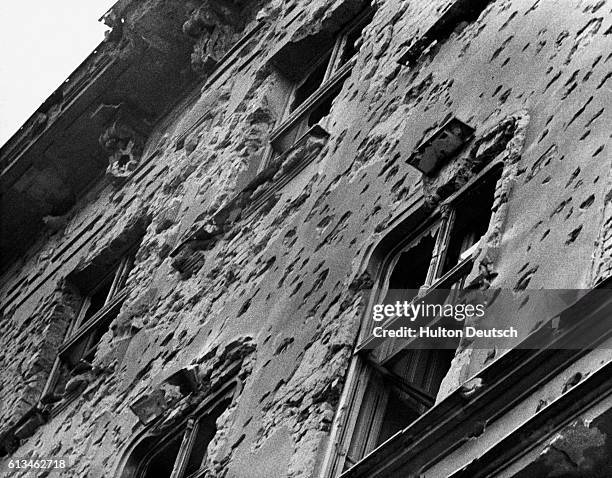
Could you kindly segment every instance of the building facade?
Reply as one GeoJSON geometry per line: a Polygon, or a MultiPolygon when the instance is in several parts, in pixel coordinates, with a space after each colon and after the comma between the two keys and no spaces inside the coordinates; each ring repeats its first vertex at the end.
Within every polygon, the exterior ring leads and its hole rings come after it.
{"type": "Polygon", "coordinates": [[[2,217],[0,295],[0,464],[14,476],[226,478],[486,477],[612,477],[612,364],[609,287],[612,268],[611,227],[610,116],[612,112],[612,5],[605,0],[192,0],[119,0],[103,19],[110,27],[107,37],[1,149],[2,217]],[[394,313],[383,325],[372,319],[376,304],[424,300],[440,293],[447,302],[451,293],[465,302],[487,294],[485,318],[455,323],[455,328],[513,326],[517,334],[502,343],[459,337],[430,348],[384,334],[402,321],[394,313]],[[66,468],[33,470],[15,465],[17,459],[66,459],[66,468]]]}

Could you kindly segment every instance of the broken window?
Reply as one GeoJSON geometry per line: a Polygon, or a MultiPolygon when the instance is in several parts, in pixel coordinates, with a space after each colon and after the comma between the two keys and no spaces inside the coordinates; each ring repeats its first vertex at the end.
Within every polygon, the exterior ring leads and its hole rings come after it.
{"type": "Polygon", "coordinates": [[[350,72],[353,64],[353,59],[359,50],[362,31],[372,18],[373,12],[368,8],[346,27],[336,36],[332,47],[326,51],[321,51],[317,62],[300,77],[294,84],[287,105],[284,119],[272,134],[271,142],[274,153],[281,154],[289,149],[313,126],[318,124],[325,129],[326,119],[330,112],[335,99],[341,90],[344,81],[350,72]]]}
{"type": "Polygon", "coordinates": [[[368,376],[360,408],[356,418],[355,430],[349,440],[343,467],[344,470],[349,469],[359,460],[395,434],[408,426],[432,406],[441,383],[450,366],[454,354],[454,350],[402,350],[397,356],[383,365],[370,361],[365,365],[369,370],[368,376]]]}
{"type": "MultiPolygon", "coordinates": [[[[341,429],[335,457],[331,463],[331,476],[338,476],[395,434],[403,430],[433,406],[443,379],[449,369],[458,343],[457,339],[441,339],[435,350],[416,343],[385,339],[373,340],[371,332],[375,324],[367,324],[357,348],[356,359],[350,373],[346,420],[341,429]]],[[[389,247],[381,263],[377,291],[372,302],[390,304],[436,295],[434,304],[456,299],[447,294],[461,291],[474,263],[477,244],[488,229],[492,214],[496,188],[502,169],[499,164],[491,164],[443,203],[437,211],[412,236],[389,247]]],[[[450,325],[441,320],[440,325],[450,325]]]]}
{"type": "Polygon", "coordinates": [[[129,273],[133,265],[134,257],[134,252],[130,252],[114,265],[108,271],[95,285],[84,290],[77,286],[81,292],[82,299],[79,311],[69,329],[64,342],[60,347],[59,352],[41,399],[42,404],[48,404],[61,401],[67,402],[76,397],[90,379],[91,366],[101,338],[108,330],[111,323],[117,316],[125,297],[124,287],[129,273]]]}
{"type": "Polygon", "coordinates": [[[486,175],[481,182],[468,190],[459,199],[452,212],[452,226],[442,272],[446,273],[460,262],[470,257],[480,239],[487,231],[491,217],[494,201],[496,184],[501,173],[499,168],[491,174],[486,175]]]}
{"type": "Polygon", "coordinates": [[[206,466],[208,447],[214,438],[217,431],[217,420],[230,405],[235,388],[233,387],[225,392],[215,397],[211,402],[203,406],[168,433],[164,433],[160,435],[155,434],[144,439],[134,448],[128,459],[121,476],[123,478],[194,478],[206,476],[208,471],[206,466]]]}
{"type": "Polygon", "coordinates": [[[412,41],[406,52],[398,60],[400,64],[412,66],[424,52],[437,48],[447,40],[453,32],[462,30],[467,25],[476,21],[482,13],[491,2],[491,0],[455,0],[447,5],[433,25],[424,33],[419,37],[412,41]]]}

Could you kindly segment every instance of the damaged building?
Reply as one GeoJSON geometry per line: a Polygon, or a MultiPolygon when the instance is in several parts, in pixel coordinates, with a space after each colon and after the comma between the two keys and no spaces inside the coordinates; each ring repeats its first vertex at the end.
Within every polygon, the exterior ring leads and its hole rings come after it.
{"type": "MultiPolygon", "coordinates": [[[[119,0],[102,19],[110,28],[104,40],[1,148],[0,332],[0,465],[13,476],[160,478],[612,477],[612,325],[612,297],[605,296],[612,280],[612,176],[610,151],[612,98],[612,1],[600,0],[119,0]],[[472,295],[498,290],[521,301],[511,315],[519,336],[501,348],[463,339],[437,350],[372,335],[371,305],[388,300],[394,290],[415,290],[411,300],[449,289],[472,295]],[[539,290],[581,291],[554,310],[533,306],[526,293],[539,290]],[[21,459],[66,459],[66,468],[38,470],[13,467],[21,459]]],[[[483,320],[496,324],[500,316],[490,313],[483,320]]]]}

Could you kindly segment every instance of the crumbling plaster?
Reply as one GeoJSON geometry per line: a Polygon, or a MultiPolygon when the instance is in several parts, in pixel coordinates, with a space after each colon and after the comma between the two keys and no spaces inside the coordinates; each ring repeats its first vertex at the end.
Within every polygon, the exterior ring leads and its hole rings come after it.
{"type": "MultiPolygon", "coordinates": [[[[191,104],[172,114],[175,120],[150,136],[162,139],[144,151],[159,151],[147,167],[118,190],[102,186],[88,194],[69,214],[65,226],[48,233],[2,280],[3,319],[0,325],[1,352],[0,415],[2,424],[19,416],[30,396],[24,391],[30,376],[44,380],[34,361],[49,322],[44,312],[66,275],[97,254],[128,227],[129,218],[146,218],[148,224],[128,282],[129,296],[112,331],[105,336],[96,359],[107,368],[68,409],[37,430],[19,449],[19,455],[71,455],[75,463],[70,476],[110,476],[118,455],[132,440],[137,421],[128,405],[151,388],[158,374],[189,363],[199,355],[241,336],[253,336],[255,347],[252,369],[236,402],[221,425],[223,440],[214,442],[224,453],[210,453],[215,477],[316,477],[350,357],[366,296],[351,284],[360,275],[365,251],[384,234],[386,225],[421,193],[420,174],[405,163],[412,149],[451,113],[483,132],[491,125],[521,111],[528,111],[529,119],[494,263],[496,287],[562,288],[591,286],[609,255],[604,227],[610,195],[609,165],[610,83],[610,8],[609,2],[556,0],[492,1],[476,22],[457,32],[434,55],[407,69],[396,62],[407,42],[433,22],[444,1],[377,1],[375,18],[365,31],[363,45],[352,73],[334,103],[329,140],[314,161],[282,190],[275,204],[233,224],[205,254],[201,268],[185,280],[173,269],[169,255],[196,218],[213,212],[230,200],[251,162],[262,159],[268,135],[281,112],[275,89],[279,76],[269,61],[274,49],[311,32],[321,22],[334,30],[350,2],[343,0],[269,2],[258,16],[267,22],[241,72],[223,76],[191,104]],[[204,115],[208,118],[189,133],[182,149],[174,140],[204,115]],[[127,338],[127,349],[115,357],[113,344],[127,338]]],[[[489,351],[479,351],[454,361],[445,390],[453,389],[485,364],[489,351]]],[[[552,384],[548,394],[563,393],[552,384]]],[[[511,428],[521,419],[504,421],[511,428]]]]}

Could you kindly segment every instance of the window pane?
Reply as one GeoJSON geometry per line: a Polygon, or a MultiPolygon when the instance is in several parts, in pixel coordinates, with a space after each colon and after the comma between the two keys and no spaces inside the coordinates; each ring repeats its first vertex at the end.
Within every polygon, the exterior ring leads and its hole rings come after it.
{"type": "Polygon", "coordinates": [[[361,35],[366,23],[363,23],[358,27],[349,32],[346,36],[346,41],[340,59],[340,65],[342,65],[349,61],[351,58],[357,54],[361,46],[361,35]]]}
{"type": "Polygon", "coordinates": [[[181,443],[181,437],[176,438],[159,452],[153,456],[147,464],[145,469],[138,476],[138,478],[170,478],[173,470],[176,459],[178,455],[181,443]]]}
{"type": "Polygon", "coordinates": [[[456,207],[456,215],[443,269],[444,274],[463,259],[462,254],[476,244],[487,231],[492,213],[496,184],[501,174],[501,170],[497,170],[494,174],[490,174],[482,183],[466,193],[466,197],[456,207]]]}
{"type": "Polygon", "coordinates": [[[294,94],[293,101],[290,108],[290,112],[293,111],[303,103],[320,87],[323,82],[330,58],[330,54],[328,54],[308,76],[304,80],[301,85],[297,87],[294,94]]]}
{"type": "Polygon", "coordinates": [[[399,258],[393,269],[389,281],[388,288],[388,292],[385,298],[385,303],[393,303],[398,300],[403,301],[413,299],[419,288],[425,284],[435,244],[435,237],[429,234],[427,234],[416,244],[401,253],[399,258]]]}
{"type": "Polygon", "coordinates": [[[393,388],[389,390],[389,397],[385,409],[380,432],[376,442],[376,446],[381,444],[395,434],[405,428],[418,418],[419,414],[414,409],[406,399],[407,397],[398,389],[393,388]]]}
{"type": "Polygon", "coordinates": [[[80,325],[85,323],[99,311],[104,306],[113,282],[114,274],[110,274],[101,285],[96,288],[94,292],[90,296],[90,301],[86,311],[81,320],[80,325]]]}
{"type": "Polygon", "coordinates": [[[341,90],[341,84],[340,87],[336,88],[314,107],[312,111],[308,117],[308,127],[312,126],[320,122],[324,118],[329,115],[334,101],[337,96],[341,90]]]}
{"type": "Polygon", "coordinates": [[[354,431],[347,452],[347,459],[345,465],[345,469],[358,461],[370,451],[375,448],[380,431],[382,413],[386,409],[387,399],[387,391],[384,386],[384,382],[380,375],[372,371],[361,404],[355,425],[354,431]]]}
{"type": "Polygon", "coordinates": [[[437,394],[442,381],[448,370],[456,351],[451,349],[429,350],[406,349],[399,353],[397,357],[390,361],[387,368],[407,383],[418,387],[433,397],[437,394]]]}
{"type": "Polygon", "coordinates": [[[217,429],[216,422],[218,418],[227,407],[230,402],[223,402],[211,412],[200,418],[198,422],[196,435],[186,469],[186,478],[195,473],[203,467],[207,454],[207,449],[209,444],[215,436],[217,429]]]}

